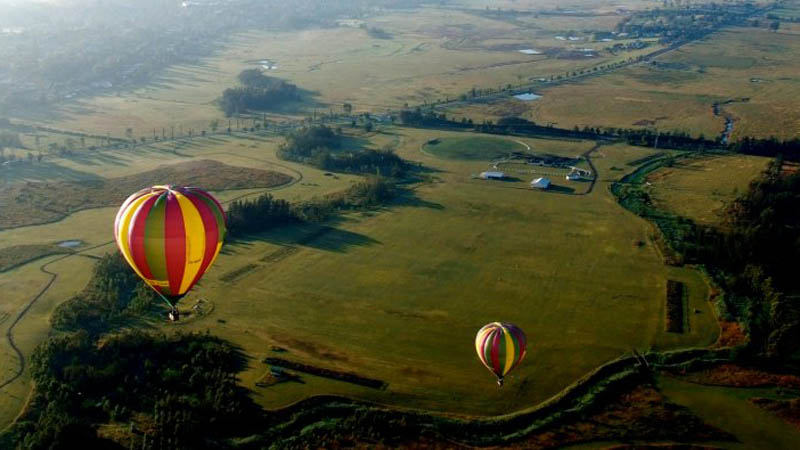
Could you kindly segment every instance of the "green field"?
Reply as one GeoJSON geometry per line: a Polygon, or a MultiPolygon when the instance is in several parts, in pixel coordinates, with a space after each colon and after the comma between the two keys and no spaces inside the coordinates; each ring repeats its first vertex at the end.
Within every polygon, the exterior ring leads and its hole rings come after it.
{"type": "Polygon", "coordinates": [[[543,97],[535,101],[523,102],[513,99],[448,108],[448,115],[470,118],[474,121],[493,120],[506,116],[519,116],[540,123],[566,128],[581,127],[644,128],[661,131],[674,130],[716,139],[724,129],[724,118],[713,114],[712,104],[744,99],[722,107],[735,121],[732,138],[736,140],[745,136],[789,138],[796,136],[800,128],[800,115],[792,105],[800,92],[800,81],[796,76],[800,67],[796,55],[800,49],[800,34],[788,28],[777,33],[755,28],[728,28],[704,39],[658,57],[655,64],[642,64],[628,67],[608,75],[536,90],[543,97]]]}
{"type": "Polygon", "coordinates": [[[671,167],[660,168],[647,177],[649,184],[648,191],[656,207],[704,224],[717,224],[721,221],[724,208],[740,194],[745,192],[751,180],[755,179],[765,169],[770,158],[741,155],[727,155],[683,160],[671,167]]]}
{"type": "Polygon", "coordinates": [[[525,144],[514,140],[488,137],[471,137],[461,137],[442,139],[433,139],[422,146],[423,151],[440,158],[462,160],[475,160],[487,162],[496,160],[508,156],[513,152],[526,152],[530,148],[525,144]]]}
{"type": "MultiPolygon", "coordinates": [[[[635,347],[659,349],[711,344],[719,332],[706,298],[709,290],[700,275],[691,270],[664,266],[649,239],[650,225],[619,207],[605,186],[622,174],[609,169],[650,154],[648,150],[608,145],[594,155],[601,181],[592,194],[578,197],[532,191],[523,183],[486,183],[469,176],[486,168],[486,161],[435,158],[421,149],[432,138],[457,141],[494,139],[475,134],[389,129],[366,137],[376,149],[393,142],[401,156],[430,168],[431,178],[397,203],[379,211],[348,214],[325,228],[306,226],[276,230],[227,245],[214,267],[186,301],[186,305],[203,296],[215,304],[209,317],[170,326],[164,330],[210,330],[240,346],[252,360],[241,381],[265,407],[278,407],[315,394],[341,394],[385,403],[480,415],[507,413],[544,400],[596,366],[635,347]],[[491,377],[473,356],[472,340],[478,327],[492,320],[513,320],[529,332],[531,354],[502,391],[495,390],[491,377]],[[381,391],[304,375],[305,384],[285,383],[264,389],[254,386],[268,369],[260,362],[274,345],[288,349],[285,358],[387,381],[389,389],[381,391]],[[691,317],[691,331],[682,335],[664,333],[664,292],[667,279],[679,279],[689,286],[691,307],[703,312],[691,317]]],[[[346,188],[354,176],[326,176],[320,171],[275,159],[274,138],[232,138],[197,140],[176,151],[167,144],[143,152],[127,150],[111,152],[89,165],[79,158],[53,160],[53,164],[87,176],[117,177],[145,171],[166,163],[211,158],[229,165],[277,169],[301,175],[299,183],[272,191],[275,195],[294,201],[346,188]]],[[[19,242],[50,243],[70,239],[82,240],[89,256],[116,250],[110,242],[114,207],[77,212],[57,223],[0,231],[0,249],[19,242]]],[[[14,334],[24,338],[26,354],[48,334],[47,316],[56,305],[84,287],[93,261],[81,256],[71,256],[47,268],[60,276],[47,293],[47,303],[39,303],[18,325],[14,334]]],[[[49,278],[39,270],[46,258],[0,275],[0,280],[15,296],[3,309],[14,317],[49,278]]],[[[593,142],[525,139],[525,145],[545,153],[572,157],[591,149],[593,142]]],[[[9,421],[24,401],[28,381],[24,377],[4,391],[3,408],[9,421]]],[[[223,201],[265,190],[218,191],[223,201]]],[[[13,370],[15,357],[5,348],[3,370],[13,370]]]]}

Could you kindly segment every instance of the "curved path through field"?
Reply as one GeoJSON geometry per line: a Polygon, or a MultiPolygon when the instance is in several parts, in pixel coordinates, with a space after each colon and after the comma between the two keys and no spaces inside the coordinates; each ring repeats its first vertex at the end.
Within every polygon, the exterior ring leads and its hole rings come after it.
{"type": "MultiPolygon", "coordinates": [[[[115,243],[111,240],[82,250],[74,253],[63,255],[40,266],[39,270],[50,277],[41,289],[17,315],[6,331],[5,337],[18,361],[18,368],[11,377],[0,382],[0,390],[18,380],[24,373],[26,366],[26,360],[25,356],[15,343],[13,334],[16,327],[31,309],[48,291],[58,279],[58,274],[47,269],[50,265],[72,257],[84,257],[94,259],[99,259],[99,257],[83,253],[115,243]]],[[[276,187],[268,188],[255,192],[249,192],[221,203],[226,204],[248,197],[289,187],[303,180],[303,174],[293,168],[266,160],[225,152],[215,152],[208,155],[224,155],[240,157],[282,168],[294,174],[293,181],[276,187]]]]}

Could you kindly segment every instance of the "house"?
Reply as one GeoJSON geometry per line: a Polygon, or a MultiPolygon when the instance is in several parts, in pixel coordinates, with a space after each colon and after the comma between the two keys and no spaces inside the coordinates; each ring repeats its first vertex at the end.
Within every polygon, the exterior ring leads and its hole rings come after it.
{"type": "Polygon", "coordinates": [[[505,178],[505,176],[504,172],[496,171],[488,171],[480,173],[480,178],[488,180],[491,179],[497,180],[501,180],[505,178]]]}
{"type": "Polygon", "coordinates": [[[538,189],[547,189],[549,188],[551,183],[549,179],[544,177],[540,177],[535,179],[531,181],[531,188],[538,189]]]}

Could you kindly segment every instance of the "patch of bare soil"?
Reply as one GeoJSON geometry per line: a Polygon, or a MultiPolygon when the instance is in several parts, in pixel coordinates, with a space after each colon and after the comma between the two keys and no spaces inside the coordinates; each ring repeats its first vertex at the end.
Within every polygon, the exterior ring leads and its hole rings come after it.
{"type": "Polygon", "coordinates": [[[681,374],[683,380],[700,384],[733,387],[752,387],[775,386],[787,388],[800,389],[800,376],[789,374],[779,374],[767,372],[759,369],[751,368],[733,364],[723,364],[712,368],[689,373],[681,374]]]}
{"type": "Polygon", "coordinates": [[[155,185],[170,184],[180,186],[195,186],[211,191],[252,188],[269,188],[289,183],[293,177],[282,173],[265,170],[231,166],[212,160],[201,160],[159,167],[153,170],[133,175],[111,179],[71,182],[30,182],[23,184],[14,184],[0,188],[0,229],[40,224],[59,220],[74,212],[85,209],[119,205],[131,194],[141,189],[155,185]]]}

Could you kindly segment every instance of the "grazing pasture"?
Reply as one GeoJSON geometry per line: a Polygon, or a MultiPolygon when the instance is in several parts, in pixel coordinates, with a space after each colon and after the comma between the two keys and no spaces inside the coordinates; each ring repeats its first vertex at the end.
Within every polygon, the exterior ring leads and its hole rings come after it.
{"type": "Polygon", "coordinates": [[[800,62],[794,57],[800,50],[800,41],[792,31],[772,32],[762,28],[728,28],[699,41],[663,55],[650,62],[628,67],[611,74],[537,89],[543,97],[534,102],[524,102],[508,99],[451,108],[447,111],[448,115],[471,118],[475,121],[494,120],[507,115],[520,116],[536,122],[566,128],[578,127],[641,128],[687,132],[695,136],[718,138],[725,128],[725,118],[714,114],[713,104],[734,101],[721,108],[734,119],[733,140],[746,136],[790,138],[800,133],[800,114],[794,106],[794,101],[800,93],[800,84],[795,75],[800,69],[800,62]]]}
{"type": "MultiPolygon", "coordinates": [[[[665,267],[650,241],[650,225],[619,208],[607,189],[608,183],[622,175],[609,169],[644,156],[649,150],[619,146],[601,147],[596,156],[601,183],[590,195],[576,196],[534,191],[521,183],[483,182],[468,176],[486,166],[484,161],[440,159],[420,150],[431,138],[480,138],[470,134],[398,129],[403,142],[397,153],[432,170],[431,179],[381,211],[349,213],[323,230],[317,226],[299,226],[265,232],[228,245],[209,276],[192,296],[213,299],[218,304],[212,316],[184,325],[184,329],[211,329],[238,344],[254,361],[243,375],[243,385],[254,388],[258,402],[275,408],[314,394],[343,394],[385,403],[480,415],[506,413],[542,401],[599,364],[636,347],[660,349],[711,344],[719,331],[707,301],[708,289],[701,276],[690,269],[665,267]],[[529,333],[531,353],[502,390],[497,390],[490,375],[477,361],[472,343],[476,330],[492,319],[514,321],[529,333]],[[301,383],[288,381],[261,388],[255,386],[269,369],[257,361],[274,357],[387,382],[385,391],[300,374],[301,383]],[[664,333],[666,281],[671,278],[686,283],[691,314],[685,334],[664,333]]],[[[582,153],[594,143],[532,140],[525,143],[553,154],[582,153]]]]}
{"type": "MultiPolygon", "coordinates": [[[[487,142],[498,137],[465,133],[387,128],[360,138],[374,149],[390,145],[404,158],[424,165],[426,176],[392,204],[378,210],[348,213],[329,223],[276,229],[227,244],[210,273],[184,302],[187,306],[204,297],[215,305],[211,314],[189,321],[163,325],[164,330],[210,330],[240,346],[252,361],[241,380],[265,407],[279,407],[315,394],[340,394],[392,404],[479,415],[507,413],[543,401],[596,366],[633,348],[660,349],[711,344],[719,331],[707,302],[708,288],[700,275],[689,269],[664,266],[650,240],[651,226],[618,206],[606,186],[624,173],[610,169],[652,154],[650,150],[618,145],[601,147],[592,154],[601,181],[590,195],[577,196],[530,190],[527,179],[512,183],[474,181],[470,175],[486,169],[488,159],[442,159],[421,150],[429,140],[487,142]],[[479,327],[490,320],[513,320],[528,332],[531,343],[527,360],[500,391],[473,354],[472,338],[479,327]],[[388,383],[384,391],[301,372],[298,379],[257,388],[270,369],[260,361],[268,356],[388,383]],[[702,311],[689,317],[686,333],[664,333],[666,280],[679,280],[687,286],[688,307],[702,311]],[[287,350],[277,355],[273,346],[287,350]]],[[[273,189],[273,195],[295,201],[345,189],[356,176],[329,173],[275,159],[276,139],[256,136],[199,139],[176,148],[173,143],[143,148],[53,160],[52,165],[102,179],[131,176],[168,164],[213,160],[229,166],[282,171],[298,181],[273,189]]],[[[0,250],[22,242],[39,245],[73,239],[84,242],[78,253],[45,267],[57,279],[14,330],[24,356],[47,335],[49,312],[84,286],[91,272],[91,257],[114,251],[110,230],[116,208],[94,208],[73,213],[56,223],[0,231],[0,250]]],[[[57,257],[47,257],[0,274],[0,283],[15,294],[3,309],[15,318],[51,278],[39,268],[57,257]]],[[[520,139],[534,151],[572,158],[594,147],[591,141],[520,139]]],[[[26,374],[3,390],[5,412],[21,407],[27,391],[26,374]]],[[[222,201],[265,192],[262,188],[216,191],[222,201]]],[[[13,372],[19,361],[13,351],[3,348],[3,371],[13,372]]],[[[59,170],[49,170],[51,183],[59,170]]]]}
{"type": "Polygon", "coordinates": [[[723,208],[739,194],[745,192],[750,182],[754,179],[766,168],[769,158],[741,155],[717,155],[708,157],[686,159],[680,160],[671,167],[663,167],[650,174],[646,179],[650,184],[648,189],[654,205],[659,208],[693,220],[703,224],[718,224],[722,219],[723,208]]]}
{"type": "MultiPolygon", "coordinates": [[[[603,50],[605,43],[561,41],[554,37],[577,29],[588,41],[593,31],[610,31],[623,16],[609,15],[586,18],[551,16],[514,21],[484,16],[480,11],[427,7],[417,10],[387,12],[365,19],[366,26],[386,30],[391,39],[372,38],[365,30],[349,26],[289,32],[254,30],[236,35],[221,44],[218,52],[192,65],[175,66],[167,70],[153,83],[133,89],[68,100],[46,110],[17,111],[15,115],[60,128],[123,137],[129,133],[135,138],[161,136],[209,130],[211,120],[218,119],[223,130],[229,124],[216,103],[224,90],[238,84],[236,77],[242,70],[260,67],[260,61],[268,60],[276,68],[268,71],[270,76],[287,80],[308,93],[302,103],[266,112],[269,119],[276,120],[331,111],[341,113],[343,104],[350,103],[356,112],[382,113],[386,110],[456,98],[474,88],[482,89],[515,86],[540,78],[554,76],[636,56],[636,51],[618,57],[603,50]],[[542,55],[524,55],[517,50],[529,48],[542,49],[542,55]],[[600,50],[591,57],[576,50],[589,46],[600,50]]],[[[231,127],[238,128],[235,118],[231,127]]]]}
{"type": "Polygon", "coordinates": [[[526,152],[530,149],[527,145],[520,142],[508,139],[470,136],[462,138],[433,139],[422,146],[423,151],[435,156],[446,159],[491,161],[508,156],[514,152],[526,152]]]}

